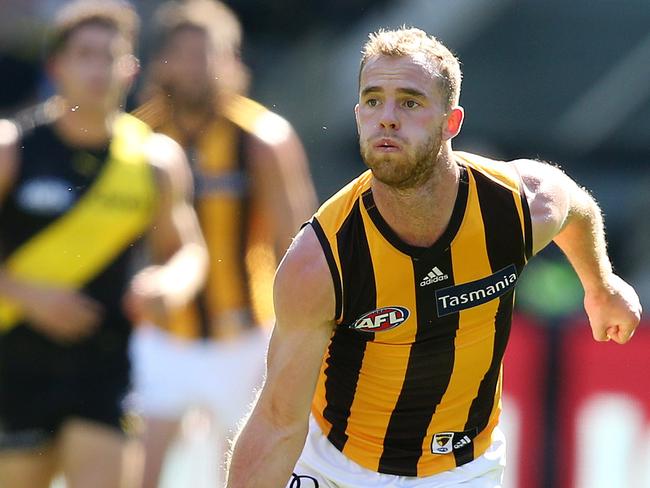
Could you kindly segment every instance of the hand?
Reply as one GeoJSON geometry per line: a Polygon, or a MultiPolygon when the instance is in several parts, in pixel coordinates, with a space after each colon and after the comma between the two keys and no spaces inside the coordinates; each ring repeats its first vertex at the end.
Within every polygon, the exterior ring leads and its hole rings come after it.
{"type": "Polygon", "coordinates": [[[24,316],[30,326],[54,340],[63,343],[69,343],[78,341],[92,334],[97,328],[101,322],[104,310],[101,304],[95,300],[77,291],[55,288],[30,286],[25,298],[22,303],[24,316]]]}
{"type": "Polygon", "coordinates": [[[626,343],[632,336],[640,320],[642,310],[639,299],[634,289],[617,275],[612,274],[602,288],[585,294],[584,305],[591,325],[593,336],[596,341],[607,341],[611,339],[620,344],[626,343]]]}
{"type": "Polygon", "coordinates": [[[123,308],[126,314],[134,324],[146,322],[152,323],[161,326],[165,326],[169,316],[169,308],[163,288],[162,283],[162,266],[150,266],[137,273],[132,280],[129,289],[123,299],[123,308]]]}

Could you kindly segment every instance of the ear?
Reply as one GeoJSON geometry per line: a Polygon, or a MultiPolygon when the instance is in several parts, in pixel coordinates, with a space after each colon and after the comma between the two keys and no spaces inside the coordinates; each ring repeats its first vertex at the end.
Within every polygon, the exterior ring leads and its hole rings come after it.
{"type": "Polygon", "coordinates": [[[359,104],[356,104],[354,108],[355,118],[357,128],[357,132],[359,136],[360,134],[359,115],[359,104]]]}
{"type": "Polygon", "coordinates": [[[443,130],[443,140],[449,140],[457,136],[461,129],[464,118],[464,110],[461,106],[457,106],[452,108],[450,112],[447,116],[445,126],[443,130]]]}
{"type": "Polygon", "coordinates": [[[118,67],[120,74],[121,78],[125,80],[128,85],[131,85],[140,71],[140,65],[139,61],[137,57],[131,54],[124,54],[118,62],[118,67]]]}

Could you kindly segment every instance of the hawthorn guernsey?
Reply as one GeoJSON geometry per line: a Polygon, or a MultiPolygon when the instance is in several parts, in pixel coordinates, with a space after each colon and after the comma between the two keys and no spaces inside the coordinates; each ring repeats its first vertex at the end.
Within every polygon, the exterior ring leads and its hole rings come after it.
{"type": "Polygon", "coordinates": [[[438,318],[447,315],[488,302],[505,294],[511,290],[515,285],[518,279],[516,266],[512,264],[485,278],[467,283],[437,290],[435,292],[438,318]]]}

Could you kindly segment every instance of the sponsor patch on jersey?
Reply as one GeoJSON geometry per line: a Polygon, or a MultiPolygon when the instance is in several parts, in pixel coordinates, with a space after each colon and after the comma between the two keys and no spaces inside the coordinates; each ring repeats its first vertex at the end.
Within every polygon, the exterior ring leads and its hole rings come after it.
{"type": "Polygon", "coordinates": [[[514,287],[518,279],[516,266],[512,264],[485,278],[478,280],[437,290],[435,293],[437,313],[438,317],[445,316],[466,309],[486,303],[507,293],[514,287]]]}
{"type": "Polygon", "coordinates": [[[473,429],[460,432],[443,432],[434,434],[431,444],[431,452],[434,454],[447,454],[460,449],[471,444],[473,442],[473,438],[477,435],[477,429],[473,429]]]}
{"type": "Polygon", "coordinates": [[[368,332],[378,332],[388,330],[397,327],[406,321],[410,315],[410,312],[407,308],[398,306],[392,306],[379,308],[365,314],[355,321],[352,327],[353,329],[368,332]]]}
{"type": "Polygon", "coordinates": [[[39,215],[57,215],[62,213],[69,209],[75,201],[76,195],[72,185],[66,181],[58,178],[50,177],[41,177],[27,180],[17,189],[16,198],[17,204],[27,212],[39,215]]]}

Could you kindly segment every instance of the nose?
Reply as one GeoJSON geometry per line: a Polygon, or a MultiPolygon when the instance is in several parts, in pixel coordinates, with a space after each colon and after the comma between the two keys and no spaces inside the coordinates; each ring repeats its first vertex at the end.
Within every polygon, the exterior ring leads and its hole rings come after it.
{"type": "Polygon", "coordinates": [[[379,124],[382,129],[391,129],[395,130],[399,129],[399,120],[397,116],[395,103],[387,102],[383,104],[383,109],[381,113],[381,117],[379,121],[379,124]]]}

